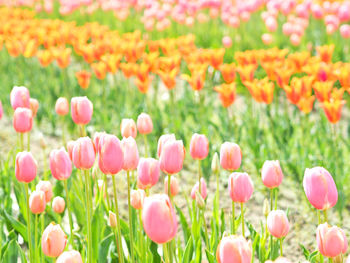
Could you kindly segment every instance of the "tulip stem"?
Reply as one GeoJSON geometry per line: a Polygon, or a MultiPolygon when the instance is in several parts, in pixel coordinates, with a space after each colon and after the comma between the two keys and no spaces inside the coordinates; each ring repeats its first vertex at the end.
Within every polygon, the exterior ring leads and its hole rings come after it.
{"type": "Polygon", "coordinates": [[[38,214],[35,214],[35,220],[34,231],[35,229],[34,238],[34,252],[35,258],[39,258],[37,257],[38,255],[37,256],[38,248],[37,238],[38,226],[38,214]]]}
{"type": "Polygon", "coordinates": [[[327,210],[322,211],[324,212],[324,216],[325,222],[328,222],[328,217],[327,210]]]}
{"type": "Polygon", "coordinates": [[[131,262],[134,262],[134,250],[133,235],[132,218],[131,202],[130,185],[130,171],[127,171],[127,175],[128,189],[128,205],[129,219],[130,237],[130,250],[131,262]]]}
{"type": "Polygon", "coordinates": [[[87,255],[87,261],[88,263],[92,263],[92,234],[91,223],[92,225],[91,219],[91,215],[90,196],[89,186],[90,184],[89,175],[89,171],[87,170],[84,171],[85,175],[85,190],[86,194],[87,218],[87,228],[88,226],[87,235],[88,248],[87,255]]]}
{"type": "Polygon", "coordinates": [[[143,232],[142,215],[142,209],[140,209],[138,210],[140,227],[139,234],[139,239],[141,251],[141,254],[142,262],[147,262],[145,257],[146,255],[146,251],[144,249],[144,241],[143,232]]]}
{"type": "MultiPolygon", "coordinates": [[[[35,262],[33,260],[32,250],[32,246],[31,229],[30,215],[29,198],[29,194],[28,183],[25,183],[25,192],[26,196],[27,210],[27,235],[29,250],[29,262],[31,263],[35,262]]],[[[22,139],[23,139],[23,135],[21,134],[22,135],[22,139]]]]}
{"type": "Polygon", "coordinates": [[[235,226],[235,204],[232,200],[232,234],[234,235],[236,233],[235,226]]]}
{"type": "Polygon", "coordinates": [[[73,221],[71,211],[69,199],[68,185],[67,180],[64,180],[64,186],[66,194],[67,204],[68,215],[70,228],[70,244],[71,242],[73,249],[74,247],[74,243],[73,226],[73,221]]]}
{"type": "Polygon", "coordinates": [[[244,205],[243,203],[239,204],[241,205],[241,217],[242,231],[242,236],[245,237],[245,232],[244,217],[244,205]]]}
{"type": "Polygon", "coordinates": [[[30,132],[28,132],[27,137],[27,150],[29,153],[30,149],[30,132]]]}
{"type": "Polygon", "coordinates": [[[333,258],[329,258],[329,263],[333,263],[333,258]]]}
{"type": "Polygon", "coordinates": [[[23,151],[24,149],[24,138],[22,137],[24,137],[23,133],[20,133],[20,151],[23,151]]]}
{"type": "Polygon", "coordinates": [[[117,194],[116,185],[115,175],[112,175],[113,185],[114,196],[115,202],[115,212],[117,220],[117,235],[116,233],[117,239],[117,250],[118,254],[119,262],[123,263],[124,262],[124,258],[123,254],[121,237],[120,220],[118,208],[117,194]]]}
{"type": "Polygon", "coordinates": [[[163,255],[164,261],[165,263],[169,263],[169,258],[167,249],[168,247],[168,243],[164,243],[166,244],[163,244],[163,255]]]}
{"type": "Polygon", "coordinates": [[[172,203],[171,187],[171,174],[168,174],[168,195],[170,199],[171,203],[172,203]]]}
{"type": "Polygon", "coordinates": [[[85,125],[81,125],[79,126],[80,128],[80,135],[81,137],[85,137],[86,135],[85,125]]]}
{"type": "Polygon", "coordinates": [[[273,193],[273,189],[270,189],[270,207],[271,211],[274,210],[273,203],[273,195],[274,197],[273,193]]]}
{"type": "Polygon", "coordinates": [[[277,188],[273,191],[275,191],[275,198],[274,209],[277,210],[277,204],[278,196],[278,192],[277,188]]]}
{"type": "Polygon", "coordinates": [[[207,224],[206,223],[204,212],[204,208],[202,211],[202,218],[204,226],[205,234],[205,239],[206,245],[208,250],[210,251],[209,237],[207,224]]]}
{"type": "Polygon", "coordinates": [[[145,156],[147,159],[148,155],[148,142],[146,134],[143,134],[144,141],[145,147],[145,156]]]}
{"type": "MultiPolygon", "coordinates": [[[[108,210],[110,210],[110,201],[108,191],[108,187],[107,176],[108,175],[104,174],[104,188],[105,188],[104,190],[106,195],[107,205],[108,210]]],[[[102,195],[104,194],[103,192],[102,195]]]]}
{"type": "Polygon", "coordinates": [[[198,162],[198,181],[199,187],[198,185],[199,189],[198,187],[199,190],[200,195],[201,193],[201,164],[199,159],[198,162]]]}
{"type": "Polygon", "coordinates": [[[216,186],[217,201],[217,207],[219,211],[220,209],[220,204],[219,200],[220,198],[219,183],[219,172],[216,172],[216,182],[217,188],[216,186]]]}
{"type": "MultiPolygon", "coordinates": [[[[42,236],[42,234],[44,230],[45,219],[44,217],[45,213],[44,211],[41,215],[40,219],[41,221],[41,229],[40,233],[42,236]]],[[[42,263],[44,262],[44,256],[41,248],[40,253],[40,258],[42,263]]]]}
{"type": "Polygon", "coordinates": [[[280,256],[283,257],[283,240],[284,239],[280,238],[280,256]]]}

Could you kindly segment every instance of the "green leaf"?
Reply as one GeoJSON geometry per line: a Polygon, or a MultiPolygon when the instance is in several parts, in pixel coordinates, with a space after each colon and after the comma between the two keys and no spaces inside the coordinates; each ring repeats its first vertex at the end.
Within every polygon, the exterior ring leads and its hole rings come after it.
{"type": "Polygon", "coordinates": [[[153,257],[152,259],[152,263],[159,263],[161,262],[161,258],[158,253],[157,248],[158,250],[158,245],[152,241],[151,240],[151,244],[149,249],[153,257]]]}
{"type": "Polygon", "coordinates": [[[106,224],[105,225],[103,214],[103,209],[101,205],[100,204],[102,203],[99,203],[94,212],[94,214],[92,220],[92,239],[93,257],[94,261],[97,261],[99,248],[99,244],[101,240],[101,234],[103,234],[103,229],[106,224]]]}
{"type": "Polygon", "coordinates": [[[179,207],[175,205],[176,210],[179,215],[180,219],[180,221],[182,228],[184,236],[184,239],[186,243],[190,236],[190,230],[188,224],[186,220],[186,218],[183,213],[179,207]]]}
{"type": "Polygon", "coordinates": [[[16,240],[11,240],[8,245],[4,253],[2,258],[2,262],[18,262],[18,255],[20,258],[22,263],[27,263],[24,252],[18,244],[16,240]]]}
{"type": "Polygon", "coordinates": [[[209,251],[207,250],[209,249],[205,249],[206,255],[209,262],[210,263],[215,263],[215,258],[214,254],[209,251]]]}
{"type": "Polygon", "coordinates": [[[193,254],[193,243],[192,236],[189,237],[191,238],[189,238],[186,246],[185,251],[183,255],[182,263],[186,263],[190,262],[191,258],[192,260],[193,254]]]}
{"type": "Polygon", "coordinates": [[[4,215],[8,223],[23,237],[23,238],[27,243],[28,238],[27,237],[27,230],[25,225],[10,215],[5,211],[4,210],[4,215]]]}
{"type": "Polygon", "coordinates": [[[99,263],[103,263],[107,262],[107,258],[109,249],[111,244],[114,239],[114,233],[111,233],[111,234],[107,236],[100,242],[98,250],[99,251],[98,262],[99,263]]]}

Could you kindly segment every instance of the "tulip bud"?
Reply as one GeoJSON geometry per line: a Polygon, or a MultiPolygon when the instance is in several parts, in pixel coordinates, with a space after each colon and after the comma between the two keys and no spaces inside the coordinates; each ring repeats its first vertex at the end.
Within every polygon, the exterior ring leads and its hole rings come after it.
{"type": "Polygon", "coordinates": [[[197,189],[195,192],[195,198],[197,206],[201,209],[204,209],[205,207],[205,202],[202,196],[197,189]]]}
{"type": "Polygon", "coordinates": [[[223,169],[231,171],[236,170],[240,167],[242,159],[242,153],[240,148],[237,144],[228,142],[226,142],[221,145],[220,152],[220,163],[223,169]]]}
{"type": "Polygon", "coordinates": [[[123,149],[124,159],[123,168],[125,171],[129,171],[134,170],[136,169],[139,162],[139,155],[137,146],[136,142],[134,138],[130,136],[130,137],[122,139],[121,144],[123,149]]]}
{"type": "Polygon", "coordinates": [[[47,145],[46,141],[43,134],[40,132],[39,131],[38,137],[38,141],[39,139],[40,146],[42,149],[46,149],[47,145]]]}
{"type": "Polygon", "coordinates": [[[61,97],[57,99],[55,107],[55,110],[58,115],[63,116],[67,115],[69,112],[69,103],[67,99],[63,97],[61,97]]]}
{"type": "Polygon", "coordinates": [[[106,134],[99,138],[101,139],[98,144],[98,149],[99,167],[101,171],[105,174],[116,174],[123,168],[124,160],[124,155],[122,147],[120,142],[118,138],[113,135],[106,134]]]}
{"type": "Polygon", "coordinates": [[[46,206],[45,193],[42,191],[33,191],[30,195],[29,201],[29,205],[30,209],[33,214],[40,214],[45,211],[46,206]]]}
{"type": "Polygon", "coordinates": [[[56,263],[83,263],[82,257],[78,251],[73,250],[71,251],[66,251],[61,254],[57,259],[56,263]]]}
{"type": "Polygon", "coordinates": [[[28,183],[34,180],[37,174],[37,163],[34,158],[30,152],[19,152],[16,157],[15,170],[15,174],[18,181],[21,182],[28,183]]]}
{"type": "Polygon", "coordinates": [[[72,157],[74,147],[75,145],[75,141],[72,140],[67,142],[67,146],[66,146],[67,148],[67,152],[68,150],[69,157],[72,162],[73,158],[73,155],[72,157]]]}
{"type": "Polygon", "coordinates": [[[263,183],[265,186],[271,189],[278,187],[282,182],[283,178],[283,174],[279,161],[265,161],[262,168],[261,175],[263,183]]]}
{"type": "Polygon", "coordinates": [[[159,161],[153,158],[141,158],[137,167],[138,181],[141,183],[142,189],[149,188],[153,186],[158,182],[160,173],[160,168],[159,161]]]}
{"type": "Polygon", "coordinates": [[[15,110],[20,107],[25,108],[30,108],[30,96],[29,91],[26,87],[20,86],[21,87],[15,86],[14,86],[10,94],[10,99],[12,108],[15,110]]]}
{"type": "Polygon", "coordinates": [[[218,173],[220,170],[220,162],[219,157],[217,152],[215,152],[213,157],[211,165],[211,169],[213,173],[218,173]]]}
{"type": "Polygon", "coordinates": [[[31,131],[33,123],[33,117],[31,109],[18,107],[15,111],[14,113],[13,120],[13,126],[16,132],[21,133],[26,133],[31,131]]]}
{"type": "Polygon", "coordinates": [[[50,202],[51,199],[53,194],[52,187],[51,183],[48,181],[39,181],[39,182],[36,186],[36,190],[39,191],[43,191],[45,194],[45,199],[47,203],[50,202]]]}
{"type": "Polygon", "coordinates": [[[144,113],[142,113],[138,116],[137,121],[137,128],[140,134],[148,134],[152,132],[153,128],[153,123],[151,118],[148,114],[144,113]]]}
{"type": "Polygon", "coordinates": [[[209,144],[208,140],[206,136],[202,134],[198,134],[196,133],[192,136],[190,144],[190,153],[193,159],[201,160],[207,157],[207,156],[209,152],[209,144]]]}
{"type": "Polygon", "coordinates": [[[267,218],[270,211],[269,207],[270,205],[268,199],[265,198],[263,206],[263,213],[266,218],[267,218]]]}
{"type": "Polygon", "coordinates": [[[123,137],[127,138],[131,136],[131,137],[136,138],[137,134],[137,130],[136,125],[133,119],[123,119],[121,123],[121,131],[122,137],[123,137]]]}
{"type": "Polygon", "coordinates": [[[145,196],[146,196],[145,191],[141,189],[137,189],[139,190],[132,190],[131,193],[131,206],[136,209],[142,209],[145,196]]]}
{"type": "Polygon", "coordinates": [[[111,228],[116,228],[117,226],[117,221],[116,214],[111,211],[109,211],[109,224],[111,228]]]}
{"type": "Polygon", "coordinates": [[[32,112],[33,117],[34,117],[38,114],[37,113],[39,107],[39,103],[38,100],[34,99],[35,98],[30,98],[30,108],[32,112]]]}
{"type": "Polygon", "coordinates": [[[41,244],[42,250],[45,255],[49,257],[58,257],[64,250],[66,246],[67,241],[67,237],[64,232],[61,228],[60,225],[55,225],[54,223],[50,223],[43,232],[41,244]]]}
{"type": "Polygon", "coordinates": [[[184,158],[185,158],[185,152],[182,140],[179,140],[175,141],[167,141],[163,147],[160,158],[160,169],[165,173],[170,174],[174,174],[179,172],[182,170],[184,158]]]}
{"type": "Polygon", "coordinates": [[[269,213],[267,220],[267,225],[268,229],[272,236],[276,237],[277,238],[282,238],[286,236],[288,234],[289,230],[289,222],[287,217],[284,211],[280,210],[274,210],[269,213]]]}
{"type": "Polygon", "coordinates": [[[325,223],[318,226],[316,236],[318,247],[319,252],[324,256],[326,257],[333,258],[345,253],[346,252],[348,247],[348,243],[345,235],[343,230],[340,228],[336,226],[331,226],[326,223],[325,223]]]}
{"type": "MultiPolygon", "coordinates": [[[[202,177],[201,179],[201,194],[203,199],[206,199],[207,195],[207,186],[205,181],[202,177]]],[[[191,197],[194,201],[196,198],[195,192],[198,191],[199,191],[199,185],[198,181],[192,189],[191,193],[191,197]]]]}
{"type": "Polygon", "coordinates": [[[159,158],[161,154],[161,152],[166,142],[171,141],[176,141],[175,135],[173,134],[165,134],[163,135],[159,138],[158,143],[157,154],[159,158]]]}
{"type": "Polygon", "coordinates": [[[226,236],[222,238],[217,248],[216,257],[218,262],[221,263],[239,262],[244,263],[249,263],[251,262],[252,254],[252,246],[250,242],[246,240],[243,236],[233,235],[229,235],[231,236],[226,236]],[[235,261],[232,260],[235,259],[235,261]]]}
{"type": "Polygon", "coordinates": [[[52,203],[52,207],[54,212],[60,214],[64,212],[65,208],[65,201],[62,197],[58,196],[54,198],[52,203]]]}
{"type": "Polygon", "coordinates": [[[247,173],[239,173],[235,172],[237,173],[232,173],[229,178],[228,188],[229,190],[230,196],[233,202],[241,203],[245,203],[246,202],[251,198],[254,188],[253,183],[250,177],[247,173]]]}
{"type": "Polygon", "coordinates": [[[71,175],[72,171],[72,164],[69,155],[63,147],[60,149],[51,151],[50,156],[50,169],[52,174],[55,179],[60,180],[64,180],[68,179],[71,175]]]}
{"type": "Polygon", "coordinates": [[[75,143],[72,154],[73,160],[74,165],[79,169],[88,170],[86,169],[91,169],[94,164],[95,160],[95,149],[91,139],[88,137],[83,137],[78,139],[75,143]]]}
{"type": "Polygon", "coordinates": [[[89,123],[91,119],[93,112],[93,105],[90,100],[86,97],[75,97],[71,99],[71,115],[74,122],[79,125],[85,125],[89,123]]]}

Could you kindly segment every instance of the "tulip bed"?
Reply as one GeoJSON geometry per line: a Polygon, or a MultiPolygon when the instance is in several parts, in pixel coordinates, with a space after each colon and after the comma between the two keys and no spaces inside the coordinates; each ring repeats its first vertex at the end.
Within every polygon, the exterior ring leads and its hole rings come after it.
{"type": "Polygon", "coordinates": [[[220,263],[277,262],[349,262],[347,236],[350,167],[349,120],[350,65],[349,61],[350,1],[238,1],[236,5],[229,1],[50,1],[0,1],[0,77],[1,81],[0,110],[0,262],[121,262],[216,262],[220,263]]]}

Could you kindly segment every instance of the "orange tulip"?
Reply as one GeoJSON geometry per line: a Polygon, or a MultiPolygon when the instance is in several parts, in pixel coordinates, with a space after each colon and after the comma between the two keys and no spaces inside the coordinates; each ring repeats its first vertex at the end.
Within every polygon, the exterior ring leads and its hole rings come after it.
{"type": "Polygon", "coordinates": [[[171,72],[167,72],[160,70],[158,70],[157,73],[159,75],[167,89],[170,90],[174,88],[176,84],[176,77],[179,71],[179,69],[177,68],[175,68],[170,71],[171,72]]]}
{"type": "Polygon", "coordinates": [[[303,97],[298,101],[297,106],[302,112],[306,114],[310,113],[313,107],[314,99],[315,101],[315,96],[309,96],[307,97],[303,97]]]}
{"type": "Polygon", "coordinates": [[[330,63],[332,59],[333,52],[335,47],[333,43],[332,45],[327,45],[316,47],[317,52],[319,57],[321,60],[322,61],[326,63],[330,63]]]}
{"type": "Polygon", "coordinates": [[[226,108],[230,106],[230,105],[234,103],[236,96],[236,84],[234,83],[227,84],[225,83],[215,87],[213,89],[219,93],[219,97],[221,101],[223,106],[226,108]]]}
{"type": "Polygon", "coordinates": [[[200,64],[202,65],[196,65],[190,64],[189,67],[191,72],[191,76],[184,74],[181,75],[182,79],[186,80],[194,91],[200,91],[204,86],[205,79],[207,66],[200,64]]]}
{"type": "Polygon", "coordinates": [[[81,88],[83,89],[87,89],[90,83],[91,73],[87,71],[83,70],[82,71],[76,72],[75,75],[81,88]]]}
{"type": "Polygon", "coordinates": [[[242,83],[247,82],[253,81],[254,77],[254,73],[257,67],[257,65],[253,64],[249,64],[245,66],[238,66],[237,68],[237,72],[239,73],[242,83]]]}
{"type": "Polygon", "coordinates": [[[229,84],[233,82],[234,82],[236,76],[236,72],[235,67],[236,67],[234,63],[230,63],[232,64],[224,64],[220,65],[219,69],[221,72],[223,78],[225,82],[229,84]]]}
{"type": "Polygon", "coordinates": [[[295,67],[297,72],[302,72],[302,67],[306,65],[309,58],[310,58],[310,53],[307,51],[303,51],[305,52],[298,52],[292,53],[288,55],[288,59],[293,63],[295,67]]]}
{"type": "Polygon", "coordinates": [[[333,81],[328,81],[324,82],[316,82],[313,87],[317,99],[322,102],[326,101],[330,99],[331,92],[333,88],[333,81]]]}
{"type": "Polygon", "coordinates": [[[341,111],[343,106],[346,102],[344,100],[338,99],[334,100],[334,99],[329,100],[331,101],[324,101],[322,104],[322,108],[323,108],[327,118],[329,122],[333,123],[337,123],[340,119],[341,115],[341,111]]]}
{"type": "Polygon", "coordinates": [[[101,80],[105,79],[107,72],[107,66],[104,62],[100,61],[101,62],[96,62],[91,64],[91,68],[92,68],[97,78],[101,80]]]}
{"type": "Polygon", "coordinates": [[[43,49],[45,50],[39,50],[37,53],[38,61],[39,59],[40,64],[44,67],[48,66],[54,59],[53,55],[51,51],[52,50],[43,49]]]}

